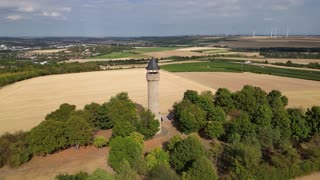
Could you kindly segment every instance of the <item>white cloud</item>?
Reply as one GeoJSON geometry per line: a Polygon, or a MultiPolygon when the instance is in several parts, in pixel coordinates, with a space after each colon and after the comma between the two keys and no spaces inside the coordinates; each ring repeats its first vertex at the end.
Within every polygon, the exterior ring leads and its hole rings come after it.
{"type": "Polygon", "coordinates": [[[71,12],[72,8],[70,7],[64,7],[59,9],[61,10],[59,11],[66,12],[71,12]]]}
{"type": "Polygon", "coordinates": [[[10,15],[5,18],[12,21],[16,21],[24,19],[23,16],[19,15],[10,15]]]}
{"type": "Polygon", "coordinates": [[[28,13],[36,11],[34,10],[36,9],[32,6],[21,6],[23,7],[19,7],[17,10],[21,12],[28,12],[28,13]]]}
{"type": "Polygon", "coordinates": [[[52,12],[47,11],[43,11],[42,14],[43,16],[50,17],[59,17],[63,15],[59,12],[52,11],[52,12]]]}

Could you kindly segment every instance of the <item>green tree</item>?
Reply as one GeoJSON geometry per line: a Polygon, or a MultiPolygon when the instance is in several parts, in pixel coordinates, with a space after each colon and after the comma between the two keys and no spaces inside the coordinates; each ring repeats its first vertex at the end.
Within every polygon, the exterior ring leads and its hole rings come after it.
{"type": "Polygon", "coordinates": [[[136,170],[133,169],[130,165],[128,161],[124,159],[119,165],[119,170],[115,177],[116,177],[117,180],[140,180],[140,178],[136,171],[136,170]]]}
{"type": "Polygon", "coordinates": [[[224,130],[223,123],[218,121],[214,121],[212,122],[208,122],[206,126],[204,131],[207,136],[211,138],[218,138],[224,134],[225,133],[224,130]]]}
{"type": "Polygon", "coordinates": [[[94,103],[90,103],[92,104],[85,105],[84,110],[88,115],[88,121],[91,126],[99,129],[101,129],[104,127],[101,127],[99,120],[102,117],[98,117],[100,116],[101,106],[100,104],[94,103]]]}
{"type": "Polygon", "coordinates": [[[45,117],[46,120],[52,120],[65,122],[66,121],[70,118],[71,114],[75,112],[76,108],[76,106],[75,105],[71,105],[66,103],[64,104],[62,104],[57,110],[52,112],[45,117]]]}
{"type": "Polygon", "coordinates": [[[170,141],[169,141],[167,146],[168,150],[171,150],[169,151],[173,150],[178,143],[179,142],[182,140],[181,136],[177,135],[176,135],[172,137],[170,141]]]}
{"type": "Polygon", "coordinates": [[[143,134],[146,139],[148,139],[154,136],[159,130],[160,125],[159,121],[155,119],[155,115],[149,110],[146,111],[144,108],[139,114],[140,114],[140,120],[138,124],[137,131],[142,134],[143,134]]]}
{"type": "Polygon", "coordinates": [[[187,172],[185,180],[193,180],[197,179],[206,180],[214,180],[218,179],[215,168],[208,158],[207,158],[203,156],[193,162],[192,165],[187,172]]]}
{"type": "MultiPolygon", "coordinates": [[[[276,98],[271,99],[271,102],[269,99],[271,110],[272,108],[273,114],[273,115],[271,123],[273,127],[273,128],[277,128],[280,130],[282,139],[288,139],[291,135],[292,131],[291,133],[290,121],[289,116],[284,106],[282,101],[279,96],[272,96],[276,98]]],[[[276,90],[275,92],[277,92],[276,90]]]]}
{"type": "Polygon", "coordinates": [[[117,121],[114,126],[112,130],[113,136],[115,137],[120,136],[124,137],[129,136],[132,132],[136,131],[136,126],[135,126],[129,121],[117,121]]]}
{"type": "Polygon", "coordinates": [[[153,169],[158,166],[162,166],[169,167],[169,153],[159,148],[155,148],[157,149],[154,149],[146,156],[145,161],[146,159],[146,164],[149,171],[153,169]]]}
{"type": "Polygon", "coordinates": [[[97,110],[96,123],[96,127],[98,127],[100,129],[109,129],[113,127],[114,126],[114,122],[111,120],[109,116],[108,117],[109,111],[107,105],[109,104],[105,103],[97,110]]]}
{"type": "Polygon", "coordinates": [[[176,173],[176,172],[169,167],[161,165],[160,165],[151,170],[148,177],[146,178],[149,180],[181,180],[181,179],[176,173]]]}
{"type": "Polygon", "coordinates": [[[37,126],[31,130],[27,137],[27,142],[29,143],[29,147],[32,154],[39,155],[43,155],[51,153],[57,150],[65,148],[68,144],[68,138],[66,134],[66,130],[65,123],[64,123],[60,121],[43,121],[37,126]]]}
{"type": "Polygon", "coordinates": [[[200,102],[200,98],[197,91],[189,90],[187,90],[184,94],[183,100],[188,100],[193,103],[196,104],[200,103],[199,100],[200,102]]]}
{"type": "Polygon", "coordinates": [[[205,149],[201,143],[200,143],[198,138],[194,136],[190,136],[186,139],[182,140],[177,143],[172,151],[170,160],[175,169],[180,170],[185,170],[189,168],[190,166],[194,161],[207,153],[205,149]]]}
{"type": "Polygon", "coordinates": [[[106,103],[107,114],[108,118],[114,123],[126,121],[128,121],[134,126],[136,126],[138,122],[138,114],[136,109],[136,105],[130,100],[128,94],[123,92],[118,94],[114,97],[113,96],[107,104],[106,103]]]}
{"type": "Polygon", "coordinates": [[[121,163],[122,161],[127,160],[132,168],[138,171],[140,171],[144,168],[143,153],[143,146],[132,137],[124,137],[118,136],[111,140],[110,145],[110,151],[108,161],[109,165],[116,171],[118,172],[120,171],[121,163]]]}
{"type": "Polygon", "coordinates": [[[92,173],[88,178],[88,180],[115,180],[115,177],[113,175],[106,171],[102,169],[98,169],[92,173]]]}
{"type": "Polygon", "coordinates": [[[233,179],[254,179],[254,170],[258,168],[259,163],[261,160],[262,155],[259,144],[249,144],[237,143],[233,143],[230,145],[225,146],[223,154],[223,164],[225,164],[226,172],[227,170],[233,179]]]}
{"type": "Polygon", "coordinates": [[[247,112],[250,117],[254,117],[254,116],[258,109],[261,105],[268,104],[267,97],[267,93],[260,88],[247,85],[243,87],[244,88],[240,91],[236,92],[233,98],[237,109],[243,110],[243,111],[247,112]]]}
{"type": "Polygon", "coordinates": [[[232,93],[227,89],[223,88],[219,88],[216,93],[215,95],[214,104],[223,108],[226,113],[228,113],[232,111],[235,108],[233,99],[232,98],[232,93]]]}
{"type": "Polygon", "coordinates": [[[292,138],[298,141],[304,140],[305,139],[309,137],[310,129],[306,122],[304,114],[305,113],[301,110],[303,109],[291,109],[291,108],[286,111],[288,111],[290,122],[291,120],[291,125],[290,125],[292,133],[292,138]]]}
{"type": "Polygon", "coordinates": [[[310,109],[307,109],[306,116],[306,120],[309,127],[311,131],[311,135],[313,135],[319,132],[320,132],[320,106],[314,106],[310,109]]]}
{"type": "Polygon", "coordinates": [[[260,127],[270,126],[271,124],[273,114],[272,110],[269,105],[270,104],[264,104],[260,106],[259,106],[256,112],[254,112],[254,115],[252,119],[252,122],[260,127]]]}
{"type": "Polygon", "coordinates": [[[65,127],[66,125],[66,132],[68,139],[68,143],[71,145],[75,145],[77,149],[78,149],[80,145],[87,145],[91,143],[92,137],[92,129],[89,124],[88,122],[81,118],[74,116],[73,116],[66,122],[65,127]]]}
{"type": "Polygon", "coordinates": [[[93,144],[98,148],[103,148],[101,147],[107,146],[108,141],[106,137],[102,136],[96,136],[94,139],[94,143],[93,144]]]}
{"type": "Polygon", "coordinates": [[[205,125],[206,119],[206,112],[196,105],[191,103],[192,102],[184,100],[174,106],[174,110],[177,122],[179,123],[179,126],[183,132],[188,134],[194,132],[196,132],[205,125]]]}
{"type": "Polygon", "coordinates": [[[250,120],[249,115],[245,112],[241,112],[240,116],[232,120],[232,121],[228,126],[227,131],[228,141],[231,143],[235,135],[239,135],[240,139],[241,140],[242,140],[247,137],[255,137],[255,129],[254,124],[250,122],[250,120]]]}
{"type": "Polygon", "coordinates": [[[86,180],[90,177],[89,176],[88,174],[83,172],[80,172],[74,175],[64,174],[57,175],[55,179],[60,180],[86,180]]]}

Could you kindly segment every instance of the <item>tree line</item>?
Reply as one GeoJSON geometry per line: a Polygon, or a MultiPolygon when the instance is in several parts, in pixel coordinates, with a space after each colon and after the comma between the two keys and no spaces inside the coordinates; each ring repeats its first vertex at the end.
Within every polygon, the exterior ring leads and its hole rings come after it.
{"type": "Polygon", "coordinates": [[[0,87],[14,83],[20,81],[36,77],[54,74],[58,74],[75,73],[79,72],[98,71],[100,70],[99,65],[95,63],[81,63],[83,64],[77,63],[54,63],[46,65],[36,65],[28,63],[14,63],[11,65],[6,65],[7,68],[1,69],[0,70],[0,87]]]}
{"type": "Polygon", "coordinates": [[[76,106],[68,104],[62,104],[57,110],[52,112],[46,116],[44,121],[37,126],[26,132],[6,133],[0,137],[0,168],[6,164],[10,165],[12,167],[18,166],[30,160],[35,155],[43,156],[49,154],[71,147],[75,147],[77,150],[81,146],[91,145],[93,142],[96,143],[96,138],[94,142],[94,133],[99,130],[108,129],[113,129],[113,138],[117,138],[118,136],[125,137],[134,132],[139,132],[146,139],[150,138],[158,132],[159,128],[159,124],[158,120],[155,120],[155,116],[149,110],[145,110],[143,107],[132,102],[129,98],[127,93],[121,93],[111,98],[110,101],[102,104],[92,103],[85,106],[83,110],[76,110],[76,106]]]}
{"type": "Polygon", "coordinates": [[[281,92],[274,90],[268,93],[257,87],[248,86],[244,86],[242,90],[233,93],[224,88],[219,89],[214,96],[210,92],[206,92],[199,94],[194,91],[186,91],[182,101],[174,105],[174,114],[176,118],[177,124],[181,131],[185,133],[199,133],[203,138],[214,139],[214,144],[211,149],[211,159],[214,163],[220,178],[233,179],[289,179],[307,174],[311,172],[320,170],[320,149],[316,142],[319,141],[320,136],[319,132],[320,128],[320,106],[315,106],[304,111],[298,108],[286,108],[288,102],[288,98],[282,95],[281,92]]]}
{"type": "Polygon", "coordinates": [[[281,66],[293,67],[306,68],[316,69],[320,69],[320,65],[319,63],[315,63],[303,64],[293,63],[293,62],[289,60],[290,61],[285,62],[287,63],[283,63],[277,62],[273,64],[281,66]]]}

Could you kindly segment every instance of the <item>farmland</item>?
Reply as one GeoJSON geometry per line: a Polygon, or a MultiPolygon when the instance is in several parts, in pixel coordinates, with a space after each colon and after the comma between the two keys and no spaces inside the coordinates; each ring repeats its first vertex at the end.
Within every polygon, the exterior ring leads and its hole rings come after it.
{"type": "MultiPolygon", "coordinates": [[[[52,111],[58,108],[60,104],[65,103],[74,104],[81,108],[86,104],[93,102],[101,103],[118,93],[124,91],[128,92],[130,97],[136,102],[146,107],[147,99],[147,83],[145,79],[145,69],[134,69],[130,70],[108,71],[61,75],[57,75],[35,78],[10,85],[5,87],[0,90],[0,115],[0,132],[1,134],[7,131],[28,130],[41,122],[47,113],[52,111]]],[[[160,101],[161,107],[160,112],[167,113],[172,106],[174,102],[180,99],[186,89],[193,89],[201,91],[212,90],[205,86],[189,80],[181,78],[173,74],[165,72],[161,72],[160,93],[160,101]]]]}
{"type": "Polygon", "coordinates": [[[288,77],[304,79],[320,81],[320,72],[318,71],[300,70],[295,69],[277,68],[273,67],[258,66],[253,65],[236,63],[221,61],[213,61],[209,62],[201,62],[193,63],[177,64],[173,64],[162,66],[163,69],[168,71],[175,72],[249,72],[261,74],[268,74],[272,75],[288,77]]]}

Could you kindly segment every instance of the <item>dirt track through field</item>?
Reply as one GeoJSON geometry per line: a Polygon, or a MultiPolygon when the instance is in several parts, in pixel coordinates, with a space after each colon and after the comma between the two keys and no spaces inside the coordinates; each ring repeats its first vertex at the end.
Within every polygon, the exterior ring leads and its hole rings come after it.
{"type": "Polygon", "coordinates": [[[260,87],[265,90],[268,91],[275,89],[282,91],[284,95],[288,96],[289,100],[289,107],[301,107],[305,108],[310,107],[314,105],[320,105],[320,82],[290,78],[259,74],[247,73],[235,73],[213,72],[189,72],[187,73],[174,73],[177,75],[184,78],[189,79],[202,84],[211,88],[216,89],[223,87],[227,88],[233,91],[240,90],[243,86],[247,84],[260,87]]]}
{"type": "MultiPolygon", "coordinates": [[[[102,103],[108,101],[110,97],[124,91],[129,93],[130,98],[134,101],[146,107],[147,103],[147,84],[145,76],[145,69],[132,69],[128,70],[106,71],[73,74],[55,75],[35,78],[13,84],[0,89],[0,134],[7,131],[28,130],[40,123],[48,113],[55,110],[63,103],[67,103],[77,105],[77,108],[83,108],[84,105],[93,102],[102,103]]],[[[167,113],[174,103],[182,98],[183,94],[186,90],[191,89],[202,91],[207,90],[214,90],[192,81],[188,80],[167,72],[161,71],[160,91],[160,112],[167,113]]]]}

